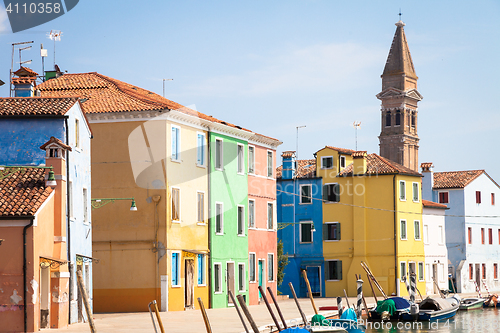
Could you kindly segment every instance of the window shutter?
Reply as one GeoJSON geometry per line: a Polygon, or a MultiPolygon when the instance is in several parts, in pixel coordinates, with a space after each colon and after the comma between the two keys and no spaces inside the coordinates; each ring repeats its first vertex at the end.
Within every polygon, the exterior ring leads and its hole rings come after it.
{"type": "Polygon", "coordinates": [[[324,201],[328,201],[328,185],[323,185],[323,192],[322,197],[324,201]]]}
{"type": "Polygon", "coordinates": [[[338,280],[342,280],[342,260],[341,262],[340,260],[336,262],[337,266],[337,278],[338,280]]]}
{"type": "Polygon", "coordinates": [[[340,200],[340,188],[339,184],[334,184],[333,187],[334,200],[335,202],[339,202],[340,200]]]}
{"type": "Polygon", "coordinates": [[[328,226],[330,225],[326,224],[323,224],[323,240],[328,240],[329,235],[328,234],[328,226]]]}
{"type": "Polygon", "coordinates": [[[337,223],[337,239],[335,240],[341,240],[341,224],[339,223],[337,223]]]}

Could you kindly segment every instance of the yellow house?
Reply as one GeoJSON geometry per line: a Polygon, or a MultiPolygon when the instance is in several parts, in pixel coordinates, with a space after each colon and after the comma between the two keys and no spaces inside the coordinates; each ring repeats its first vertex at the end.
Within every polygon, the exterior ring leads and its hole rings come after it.
{"type": "MultiPolygon", "coordinates": [[[[425,258],[422,231],[421,174],[378,155],[327,146],[315,153],[317,164],[317,175],[323,179],[323,244],[325,263],[325,283],[326,297],[342,296],[344,288],[350,296],[356,296],[356,281],[355,274],[361,274],[366,283],[366,274],[359,263],[366,262],[382,287],[387,294],[408,295],[404,279],[411,271],[417,274],[417,289],[425,292],[424,269],[425,258]]],[[[364,287],[364,294],[373,295],[367,282],[364,287]]]]}

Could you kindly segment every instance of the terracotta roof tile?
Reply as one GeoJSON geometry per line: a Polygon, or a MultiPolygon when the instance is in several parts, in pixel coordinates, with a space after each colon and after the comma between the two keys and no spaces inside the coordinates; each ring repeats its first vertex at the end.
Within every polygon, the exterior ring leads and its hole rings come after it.
{"type": "Polygon", "coordinates": [[[30,84],[36,81],[36,77],[13,77],[11,81],[13,85],[22,84],[30,84]]]}
{"type": "Polygon", "coordinates": [[[74,97],[70,98],[63,98],[59,97],[55,98],[35,97],[15,97],[13,98],[0,98],[0,116],[30,116],[34,115],[45,116],[60,116],[65,114],[74,104],[78,102],[78,98],[74,97]]]}
{"type": "Polygon", "coordinates": [[[89,73],[65,74],[57,78],[45,81],[36,88],[41,91],[41,96],[80,96],[84,113],[101,113],[135,111],[174,110],[209,121],[218,123],[250,132],[250,130],[241,127],[212,117],[191,109],[163,97],[155,93],[141,88],[106,76],[95,72],[89,73]]]}
{"type": "Polygon", "coordinates": [[[295,151],[284,151],[281,156],[284,158],[288,158],[292,157],[295,153],[295,151]]]}
{"type": "Polygon", "coordinates": [[[31,69],[27,67],[21,66],[20,69],[19,69],[12,74],[14,74],[18,76],[28,76],[35,77],[39,74],[37,73],[31,69]]]}
{"type": "MultiPolygon", "coordinates": [[[[298,160],[297,162],[297,166],[296,177],[299,178],[312,178],[316,177],[316,160],[314,159],[309,159],[305,160],[298,160]]],[[[276,170],[276,177],[281,179],[282,175],[282,166],[279,166],[276,170]]]]}
{"type": "MultiPolygon", "coordinates": [[[[372,153],[367,155],[367,170],[366,174],[370,175],[385,174],[404,174],[408,175],[421,176],[421,174],[410,169],[397,163],[380,156],[376,154],[372,153]]],[[[339,173],[339,176],[353,176],[353,164],[351,163],[339,173]]]]}
{"type": "Polygon", "coordinates": [[[425,200],[422,199],[422,203],[425,208],[433,208],[444,209],[448,209],[448,207],[447,206],[443,204],[437,203],[431,201],[425,200]]]}
{"type": "Polygon", "coordinates": [[[365,151],[356,151],[352,153],[352,157],[355,158],[362,158],[366,156],[367,156],[367,152],[365,151]]]}
{"type": "Polygon", "coordinates": [[[439,172],[434,172],[434,182],[433,189],[456,188],[462,188],[466,186],[479,176],[486,172],[483,170],[470,170],[468,171],[461,171],[439,172]]]}
{"type": "Polygon", "coordinates": [[[332,146],[325,146],[325,147],[319,150],[320,152],[323,149],[327,148],[335,150],[341,153],[350,155],[351,154],[355,152],[355,150],[348,149],[344,148],[340,148],[332,146]]]}
{"type": "Polygon", "coordinates": [[[46,147],[50,144],[55,143],[64,148],[67,150],[72,151],[72,148],[69,146],[65,144],[59,139],[52,136],[48,141],[41,146],[40,145],[40,149],[45,150],[46,147]]]}
{"type": "MultiPolygon", "coordinates": [[[[22,171],[18,171],[0,181],[0,216],[6,217],[13,216],[30,216],[34,215],[53,190],[51,187],[45,187],[45,169],[39,168],[27,168],[22,171]]],[[[3,167],[5,170],[13,167],[3,167]]]]}

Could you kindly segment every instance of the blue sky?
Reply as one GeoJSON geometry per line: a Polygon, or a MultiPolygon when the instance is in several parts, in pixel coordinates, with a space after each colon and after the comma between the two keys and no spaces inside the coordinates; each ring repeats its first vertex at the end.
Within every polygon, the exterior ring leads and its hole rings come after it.
{"type": "MultiPolygon", "coordinates": [[[[380,101],[374,96],[382,90],[380,79],[396,27],[400,8],[411,53],[419,80],[417,89],[425,97],[419,104],[418,130],[420,138],[419,162],[433,162],[436,171],[484,169],[500,183],[500,159],[498,155],[500,112],[498,100],[500,88],[500,0],[458,1],[239,1],[105,1],[82,0],[73,10],[55,20],[12,35],[3,7],[0,13],[0,79],[7,82],[11,59],[11,43],[35,40],[33,50],[23,53],[23,60],[33,59],[32,69],[41,73],[41,62],[38,50],[42,42],[49,52],[45,69],[53,67],[53,42],[46,37],[50,30],[63,30],[62,40],[56,44],[56,61],[61,69],[73,73],[94,71],[162,94],[162,79],[175,79],[166,83],[166,97],[184,105],[195,105],[197,110],[283,141],[279,151],[296,149],[296,126],[305,125],[299,135],[299,158],[312,158],[313,153],[326,145],[355,149],[354,121],[361,121],[358,137],[358,149],[379,153],[378,136],[380,132],[380,101]]],[[[0,96],[8,96],[8,85],[0,88],[0,96]]]]}

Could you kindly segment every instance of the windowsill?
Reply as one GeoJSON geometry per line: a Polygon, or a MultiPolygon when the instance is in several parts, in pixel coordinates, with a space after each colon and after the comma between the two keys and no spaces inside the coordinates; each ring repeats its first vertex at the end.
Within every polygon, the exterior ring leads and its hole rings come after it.
{"type": "Polygon", "coordinates": [[[310,203],[299,203],[299,205],[308,205],[312,204],[312,202],[310,203]]]}
{"type": "Polygon", "coordinates": [[[402,238],[399,240],[403,241],[407,241],[409,239],[402,239],[402,238]]]}
{"type": "Polygon", "coordinates": [[[215,235],[219,236],[223,236],[225,234],[223,233],[215,233],[215,235]]]}
{"type": "Polygon", "coordinates": [[[251,171],[248,171],[248,175],[255,176],[256,175],[255,172],[251,171]]]}
{"type": "Polygon", "coordinates": [[[237,175],[240,175],[245,176],[245,173],[243,172],[237,172],[237,175]]]}
{"type": "Polygon", "coordinates": [[[204,165],[196,164],[197,167],[205,169],[207,168],[206,165],[204,165]]]}
{"type": "Polygon", "coordinates": [[[256,281],[249,281],[250,284],[255,284],[258,282],[256,281]]]}
{"type": "Polygon", "coordinates": [[[183,161],[179,159],[172,159],[171,157],[171,162],[180,163],[183,161]]]}
{"type": "Polygon", "coordinates": [[[299,244],[313,244],[313,242],[299,242],[299,244]]]}
{"type": "Polygon", "coordinates": [[[216,172],[217,171],[224,171],[223,168],[214,168],[216,172]]]}
{"type": "Polygon", "coordinates": [[[200,226],[206,226],[206,223],[202,222],[197,222],[197,225],[200,226]]]}
{"type": "Polygon", "coordinates": [[[401,199],[398,200],[405,202],[406,202],[406,198],[404,199],[399,198],[401,199]]]}
{"type": "Polygon", "coordinates": [[[277,230],[273,229],[267,229],[267,231],[275,232],[277,230]]]}
{"type": "Polygon", "coordinates": [[[275,180],[275,178],[271,176],[272,177],[269,176],[265,177],[269,180],[275,180]]]}
{"type": "Polygon", "coordinates": [[[181,221],[175,220],[170,221],[173,223],[180,224],[181,224],[181,221]]]}
{"type": "Polygon", "coordinates": [[[245,290],[238,290],[238,292],[243,292],[243,293],[247,291],[245,290]]]}
{"type": "Polygon", "coordinates": [[[339,201],[326,201],[323,203],[328,204],[333,204],[341,202],[339,201]]]}
{"type": "Polygon", "coordinates": [[[419,200],[415,200],[417,201],[413,200],[414,203],[419,203],[421,201],[419,200]]]}
{"type": "Polygon", "coordinates": [[[322,171],[323,170],[333,169],[333,167],[321,167],[322,171]]]}
{"type": "Polygon", "coordinates": [[[70,222],[75,222],[76,220],[76,218],[74,217],[70,217],[70,222]]]}
{"type": "Polygon", "coordinates": [[[208,285],[204,284],[199,284],[196,286],[201,287],[205,287],[208,285]]]}
{"type": "Polygon", "coordinates": [[[246,235],[244,234],[239,234],[236,236],[241,237],[246,237],[246,235]]]}
{"type": "Polygon", "coordinates": [[[413,239],[416,241],[421,241],[421,239],[413,239]]]}
{"type": "Polygon", "coordinates": [[[223,292],[221,291],[216,291],[218,292],[214,292],[214,294],[223,294],[223,292]]]}
{"type": "Polygon", "coordinates": [[[170,287],[175,288],[181,288],[181,285],[173,285],[170,287]]]}
{"type": "Polygon", "coordinates": [[[343,281],[340,279],[336,279],[332,280],[325,280],[325,282],[330,282],[343,281]]]}
{"type": "Polygon", "coordinates": [[[249,226],[248,229],[251,230],[256,230],[259,229],[254,226],[249,226]]]}

